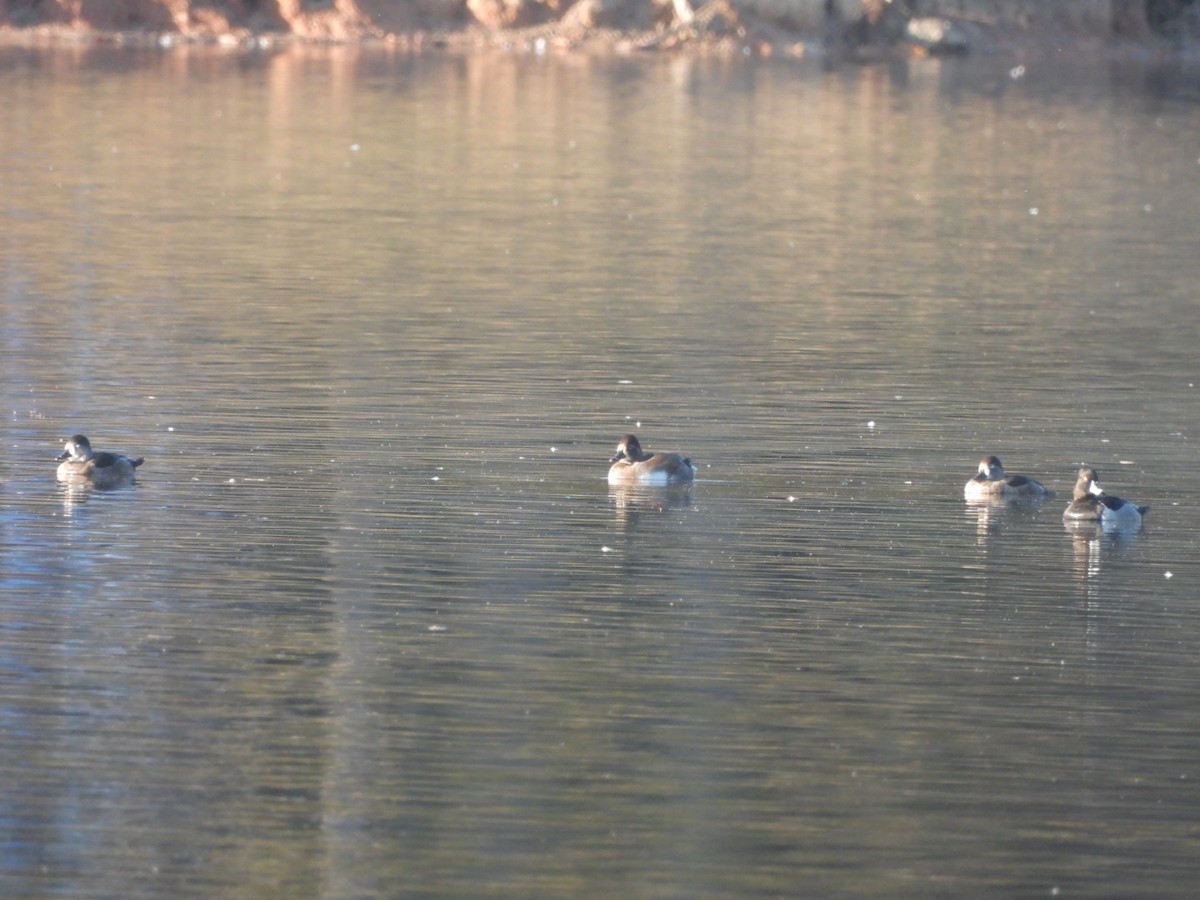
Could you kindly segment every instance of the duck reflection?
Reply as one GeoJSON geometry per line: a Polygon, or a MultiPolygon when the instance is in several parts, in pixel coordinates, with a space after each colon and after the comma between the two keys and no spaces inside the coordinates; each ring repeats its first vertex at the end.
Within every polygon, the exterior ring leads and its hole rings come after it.
{"type": "Polygon", "coordinates": [[[1123,555],[1138,537],[1136,531],[1106,529],[1099,521],[1078,521],[1064,520],[1064,528],[1073,540],[1076,579],[1090,600],[1098,598],[1101,583],[1100,572],[1104,559],[1123,555]]]}
{"type": "Polygon", "coordinates": [[[64,515],[70,517],[79,513],[94,495],[117,495],[129,493],[137,490],[136,483],[129,483],[114,487],[101,487],[85,480],[74,479],[67,481],[59,482],[57,487],[63,506],[64,515]]]}
{"type": "Polygon", "coordinates": [[[58,489],[63,505],[64,514],[69,517],[80,511],[90,498],[95,488],[88,482],[82,481],[59,482],[58,489]]]}
{"type": "Polygon", "coordinates": [[[975,519],[977,544],[982,545],[1001,534],[1006,524],[1016,519],[1028,519],[1038,512],[1042,505],[1039,499],[1032,499],[1025,501],[992,497],[967,500],[965,503],[967,515],[975,519]]]}
{"type": "Polygon", "coordinates": [[[690,485],[659,487],[639,485],[614,485],[609,487],[609,499],[616,513],[617,521],[623,530],[631,530],[636,527],[643,516],[659,516],[667,512],[690,507],[692,500],[692,494],[690,485]]]}
{"type": "Polygon", "coordinates": [[[977,543],[981,545],[986,544],[989,539],[1000,534],[1003,528],[1004,515],[1007,509],[1007,503],[1002,499],[975,499],[966,501],[967,515],[975,518],[977,543]]]}
{"type": "Polygon", "coordinates": [[[1103,553],[1103,529],[1097,524],[1080,522],[1078,523],[1064,523],[1065,530],[1071,535],[1073,544],[1076,580],[1085,588],[1098,577],[1103,553]]]}

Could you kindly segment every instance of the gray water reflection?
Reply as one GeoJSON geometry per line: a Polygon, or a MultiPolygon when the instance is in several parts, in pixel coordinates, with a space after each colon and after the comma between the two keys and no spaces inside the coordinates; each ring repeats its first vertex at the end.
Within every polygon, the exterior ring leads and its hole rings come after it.
{"type": "Polygon", "coordinates": [[[826,72],[806,63],[705,60],[464,58],[302,49],[276,55],[17,51],[0,55],[3,312],[0,392],[9,465],[0,476],[0,663],[4,670],[0,890],[5,896],[728,895],[905,896],[1050,893],[1186,896],[1196,877],[1196,569],[1190,478],[1195,421],[1197,117],[1163,72],[1085,65],[1072,72],[993,59],[826,72]],[[603,479],[614,440],[632,429],[697,461],[697,485],[678,493],[611,491],[603,479]],[[1142,534],[1120,538],[1065,530],[1060,514],[1080,462],[1098,465],[1112,489],[1154,507],[1142,534]],[[148,460],[130,490],[73,491],[53,481],[62,436],[77,431],[148,460]],[[985,451],[1060,491],[1041,507],[978,507],[962,502],[962,486],[985,451]]]}

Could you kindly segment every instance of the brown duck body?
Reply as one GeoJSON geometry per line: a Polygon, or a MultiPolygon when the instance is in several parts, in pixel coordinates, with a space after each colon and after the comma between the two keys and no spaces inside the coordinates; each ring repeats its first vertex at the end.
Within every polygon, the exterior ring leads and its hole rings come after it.
{"type": "Polygon", "coordinates": [[[680,454],[667,452],[651,454],[643,451],[636,436],[631,434],[622,437],[617,446],[616,454],[609,460],[612,464],[608,473],[608,484],[613,485],[632,485],[665,486],[690,484],[694,481],[695,468],[690,459],[680,454]]]}
{"type": "Polygon", "coordinates": [[[87,436],[76,434],[66,441],[64,452],[57,458],[60,462],[56,473],[59,481],[87,482],[97,487],[114,487],[135,482],[135,469],[145,461],[143,457],[133,458],[114,453],[93,451],[87,436]]]}
{"type": "Polygon", "coordinates": [[[994,499],[1001,500],[1035,500],[1053,497],[1055,492],[1045,487],[1042,483],[1023,475],[1009,475],[1004,472],[1000,459],[993,454],[980,460],[977,475],[966,483],[964,490],[964,497],[969,500],[994,499]]]}
{"type": "Polygon", "coordinates": [[[1064,520],[1071,522],[1100,522],[1105,529],[1111,531],[1133,531],[1141,528],[1143,517],[1149,512],[1150,506],[1139,506],[1131,502],[1106,493],[1100,485],[1100,476],[1093,467],[1085,465],[1079,471],[1073,493],[1073,499],[1064,512],[1064,520]]]}

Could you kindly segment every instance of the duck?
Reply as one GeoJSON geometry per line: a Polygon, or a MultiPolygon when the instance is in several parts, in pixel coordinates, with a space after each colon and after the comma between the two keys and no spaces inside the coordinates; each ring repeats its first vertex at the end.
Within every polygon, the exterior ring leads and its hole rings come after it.
{"type": "Polygon", "coordinates": [[[1016,500],[1039,500],[1054,497],[1055,493],[1036,480],[1022,475],[1009,475],[1004,472],[1001,461],[998,456],[988,455],[981,460],[978,467],[978,474],[968,481],[964,488],[964,498],[970,500],[993,499],[1016,500]]]}
{"type": "Polygon", "coordinates": [[[643,451],[637,436],[626,433],[618,442],[616,452],[610,459],[611,466],[608,473],[608,484],[613,485],[635,485],[666,486],[692,484],[696,469],[690,459],[678,453],[666,452],[651,454],[643,451]]]}
{"type": "Polygon", "coordinates": [[[62,481],[86,481],[97,487],[113,487],[135,482],[135,469],[144,463],[144,457],[132,458],[116,453],[93,451],[88,438],[82,434],[76,434],[66,440],[64,452],[56,459],[61,462],[57,470],[57,480],[62,481]]]}
{"type": "Polygon", "coordinates": [[[1064,512],[1064,520],[1078,522],[1100,522],[1104,528],[1111,530],[1135,530],[1141,527],[1143,518],[1149,512],[1150,506],[1140,506],[1118,497],[1105,493],[1100,484],[1100,476],[1096,469],[1087,464],[1079,469],[1072,500],[1064,512]]]}

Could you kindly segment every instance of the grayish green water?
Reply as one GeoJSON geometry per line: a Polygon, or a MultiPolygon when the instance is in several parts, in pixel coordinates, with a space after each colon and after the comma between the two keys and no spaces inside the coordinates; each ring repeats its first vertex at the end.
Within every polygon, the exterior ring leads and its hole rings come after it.
{"type": "Polygon", "coordinates": [[[0,56],[0,395],[6,465],[0,475],[0,886],[4,897],[729,896],[1189,896],[1200,873],[1200,630],[1194,472],[1198,409],[1200,125],[1192,72],[1111,65],[1056,66],[997,58],[835,71],[791,61],[398,56],[333,48],[266,55],[5,50],[0,56]],[[1145,532],[1128,539],[1067,532],[1059,518],[1082,460],[1098,466],[1110,491],[1153,506],[1145,532]],[[683,496],[613,492],[603,478],[616,438],[635,429],[647,447],[688,451],[700,480],[683,496]],[[56,485],[53,458],[73,431],[148,460],[134,489],[92,493],[56,485]],[[961,487],[987,452],[1061,492],[1040,510],[968,507],[961,487]]]}

